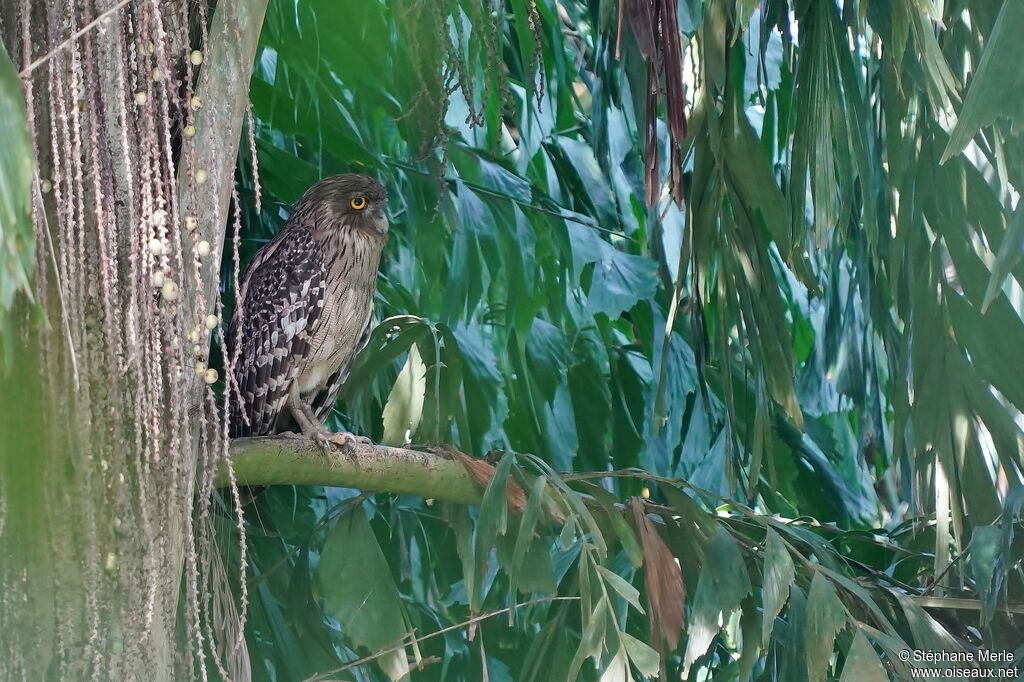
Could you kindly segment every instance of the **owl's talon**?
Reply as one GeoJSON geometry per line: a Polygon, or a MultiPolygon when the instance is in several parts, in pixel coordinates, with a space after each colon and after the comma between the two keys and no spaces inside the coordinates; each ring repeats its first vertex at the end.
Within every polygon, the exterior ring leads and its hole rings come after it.
{"type": "Polygon", "coordinates": [[[349,432],[342,432],[334,433],[324,430],[311,434],[311,438],[315,445],[326,455],[330,454],[334,451],[340,451],[347,454],[353,453],[357,444],[372,444],[371,440],[364,436],[357,436],[349,432]]]}
{"type": "Polygon", "coordinates": [[[314,445],[320,450],[322,455],[326,456],[331,454],[332,450],[332,446],[331,437],[334,435],[326,431],[322,432],[317,431],[309,435],[309,436],[314,445]]]}
{"type": "Polygon", "coordinates": [[[339,432],[331,435],[330,442],[336,446],[343,452],[350,453],[354,451],[356,443],[356,437],[352,434],[348,432],[339,432]]]}

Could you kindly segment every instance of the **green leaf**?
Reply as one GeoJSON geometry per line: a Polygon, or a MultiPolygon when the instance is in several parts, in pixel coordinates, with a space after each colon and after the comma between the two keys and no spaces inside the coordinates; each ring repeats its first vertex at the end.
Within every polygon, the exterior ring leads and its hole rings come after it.
{"type": "Polygon", "coordinates": [[[911,20],[911,26],[921,63],[927,76],[926,89],[931,106],[937,109],[950,107],[950,96],[958,93],[958,82],[951,70],[936,35],[931,18],[919,12],[911,20]]]}
{"type": "Polygon", "coordinates": [[[609,608],[607,600],[602,597],[596,604],[587,621],[581,640],[569,669],[567,679],[576,680],[581,667],[588,657],[599,659],[605,640],[607,619],[606,614],[609,608]]]}
{"type": "Polygon", "coordinates": [[[985,315],[966,299],[950,291],[946,299],[954,333],[970,353],[972,371],[996,388],[1019,409],[1024,409],[1024,374],[1018,371],[1017,349],[1024,347],[1024,324],[1004,297],[998,297],[985,315]]]}
{"type": "Polygon", "coordinates": [[[489,190],[497,195],[525,203],[530,202],[532,196],[531,185],[501,165],[478,153],[465,149],[455,149],[451,155],[462,177],[481,190],[489,190]]]}
{"type": "Polygon", "coordinates": [[[684,520],[692,524],[699,534],[705,537],[712,537],[717,531],[718,525],[715,519],[700,507],[691,497],[674,486],[664,482],[659,482],[659,488],[666,497],[668,501],[684,520]]]}
{"type": "Polygon", "coordinates": [[[721,627],[719,622],[725,622],[733,611],[739,608],[744,597],[750,593],[751,587],[746,565],[739,545],[729,532],[719,525],[716,534],[708,546],[707,557],[700,575],[699,581],[691,612],[687,645],[684,658],[684,670],[689,670],[689,666],[705,653],[721,627]]]}
{"type": "Polygon", "coordinates": [[[640,604],[639,597],[639,591],[631,584],[619,575],[602,566],[597,566],[598,570],[604,579],[607,585],[609,586],[642,614],[646,613],[640,604]]]}
{"type": "Polygon", "coordinates": [[[991,124],[998,116],[1006,116],[1015,121],[1024,121],[1024,71],[1019,67],[1024,61],[1024,42],[1020,39],[1024,31],[1024,3],[1008,0],[1002,3],[1002,8],[994,23],[976,72],[970,82],[960,114],[942,156],[943,163],[953,156],[959,154],[981,128],[991,124]]]}
{"type": "Polygon", "coordinates": [[[982,605],[983,623],[990,620],[998,595],[998,587],[1002,581],[1000,574],[1000,563],[1007,565],[1009,557],[1000,557],[1002,546],[1002,530],[996,526],[977,526],[972,533],[970,545],[970,572],[981,598],[982,605]]]}
{"type": "Polygon", "coordinates": [[[470,189],[463,183],[458,183],[457,203],[460,228],[465,230],[486,235],[491,235],[495,233],[496,227],[494,216],[491,210],[478,196],[475,192],[470,189]]]}
{"type": "Polygon", "coordinates": [[[492,348],[485,338],[483,330],[478,324],[457,328],[451,332],[445,332],[446,344],[450,343],[460,351],[463,359],[463,386],[470,433],[460,435],[472,444],[471,450],[483,451],[490,447],[493,441],[500,439],[502,426],[508,411],[508,406],[502,374],[497,370],[498,360],[492,348]]]}
{"type": "Polygon", "coordinates": [[[739,669],[739,681],[753,680],[753,671],[762,654],[762,648],[759,641],[760,633],[762,626],[762,614],[757,607],[756,601],[752,596],[748,596],[743,602],[740,618],[740,632],[742,639],[742,647],[740,652],[739,669]]]}
{"type": "Polygon", "coordinates": [[[847,617],[846,611],[830,581],[819,572],[815,572],[808,595],[805,630],[807,657],[808,680],[826,680],[836,634],[845,626],[847,617]]]}
{"type": "Polygon", "coordinates": [[[352,397],[355,389],[370,385],[383,369],[391,365],[400,355],[413,347],[420,341],[430,337],[430,329],[428,324],[418,317],[410,315],[388,317],[375,327],[365,348],[357,357],[353,369],[343,387],[341,397],[352,397]]]}
{"type": "Polygon", "coordinates": [[[916,649],[931,651],[947,651],[965,656],[966,648],[930,614],[913,601],[911,597],[899,592],[894,593],[902,608],[903,614],[910,627],[916,649]]]}
{"type": "Polygon", "coordinates": [[[556,390],[565,376],[569,359],[569,354],[562,331],[550,323],[539,318],[535,318],[530,329],[525,348],[531,376],[547,401],[554,400],[556,390]]]}
{"type": "MultiPolygon", "coordinates": [[[[339,621],[342,630],[354,645],[374,652],[397,642],[409,633],[405,611],[389,567],[362,508],[354,508],[340,518],[325,543],[317,568],[315,582],[326,611],[339,621]]],[[[405,649],[398,650],[379,659],[379,663],[393,681],[409,673],[405,649]]]]}
{"type": "Polygon", "coordinates": [[[621,508],[617,507],[615,496],[597,484],[584,483],[580,486],[584,492],[591,494],[602,507],[632,565],[636,568],[641,568],[644,559],[643,552],[632,525],[627,520],[621,508]]]}
{"type": "Polygon", "coordinates": [[[34,154],[27,121],[24,96],[18,74],[6,51],[4,44],[0,40],[0,138],[3,142],[0,146],[0,331],[5,327],[4,320],[16,293],[20,291],[32,299],[29,281],[35,266],[35,240],[31,217],[31,185],[34,169],[34,154]]]}
{"type": "Polygon", "coordinates": [[[658,674],[660,667],[660,658],[657,651],[642,641],[624,632],[620,632],[619,636],[626,649],[629,658],[641,673],[648,677],[652,677],[658,674]]]}
{"type": "MultiPolygon", "coordinates": [[[[511,560],[510,571],[510,588],[513,589],[519,586],[521,574],[524,570],[524,563],[528,555],[538,551],[534,537],[536,526],[547,503],[547,477],[541,474],[533,482],[529,490],[527,505],[521,519],[511,560]]],[[[542,550],[545,546],[538,537],[536,543],[542,550]]],[[[524,592],[530,591],[525,584],[521,586],[524,592]]],[[[550,559],[547,563],[550,568],[550,559]]]]}
{"type": "Polygon", "coordinates": [[[773,529],[768,529],[766,537],[766,545],[764,562],[763,593],[764,612],[762,623],[762,645],[767,646],[774,624],[775,619],[781,611],[790,593],[790,586],[794,581],[795,573],[793,560],[779,535],[773,529]]]}
{"type": "Polygon", "coordinates": [[[761,147],[752,127],[737,102],[732,102],[727,111],[730,115],[725,122],[726,129],[724,133],[726,166],[729,178],[742,202],[736,207],[754,214],[761,219],[754,223],[764,226],[785,258],[789,256],[792,245],[787,207],[781,190],[776,182],[773,170],[761,147]]]}
{"type": "Polygon", "coordinates": [[[517,588],[524,594],[554,594],[557,587],[553,564],[551,558],[548,541],[542,537],[535,537],[529,544],[527,550],[519,567],[519,572],[517,576],[517,588]]]}
{"type": "Polygon", "coordinates": [[[548,500],[546,492],[547,488],[547,476],[539,475],[533,481],[527,495],[528,501],[520,522],[517,540],[513,556],[513,564],[524,555],[529,539],[533,537],[535,529],[548,500]]]}
{"type": "Polygon", "coordinates": [[[384,432],[382,444],[398,447],[410,442],[418,426],[423,413],[423,408],[426,385],[426,368],[420,356],[417,345],[413,344],[410,348],[407,360],[392,388],[383,411],[383,424],[384,432]]]}
{"type": "Polygon", "coordinates": [[[787,614],[787,628],[777,634],[773,644],[781,649],[779,657],[781,659],[779,679],[796,682],[820,682],[807,680],[807,660],[805,631],[806,615],[806,597],[795,582],[790,589],[789,608],[787,614]]]}
{"type": "Polygon", "coordinates": [[[594,263],[594,272],[588,295],[586,311],[590,316],[603,313],[612,319],[618,318],[622,312],[630,309],[640,301],[653,295],[657,287],[657,264],[652,259],[623,253],[602,239],[590,228],[570,221],[568,224],[573,253],[574,263],[578,273],[584,263],[594,263]]]}
{"type": "MultiPolygon", "coordinates": [[[[631,678],[628,661],[628,655],[625,647],[620,644],[615,649],[616,653],[609,662],[605,665],[598,682],[629,682],[631,678]]],[[[609,648],[616,647],[615,642],[609,642],[609,648]]]]}
{"type": "Polygon", "coordinates": [[[1000,244],[995,264],[992,268],[990,278],[985,293],[981,309],[983,315],[987,310],[989,306],[1000,293],[1007,277],[1019,261],[1024,250],[1024,204],[1020,204],[1013,213],[1010,219],[1005,233],[1000,244]]]}
{"type": "Polygon", "coordinates": [[[621,253],[609,246],[606,250],[602,259],[595,264],[594,275],[588,295],[587,306],[587,313],[593,315],[603,313],[613,319],[618,317],[621,313],[630,309],[640,301],[653,296],[656,288],[656,263],[649,258],[621,253]]]}
{"type": "Polygon", "coordinates": [[[557,142],[578,177],[579,186],[595,211],[603,227],[611,230],[618,222],[614,194],[590,146],[576,139],[559,136],[557,142]]]}
{"type": "Polygon", "coordinates": [[[511,468],[515,460],[515,454],[506,453],[498,465],[492,478],[485,491],[481,502],[477,525],[474,553],[478,577],[482,577],[480,573],[497,537],[506,533],[508,512],[507,508],[506,485],[511,468]]]}
{"type": "Polygon", "coordinates": [[[840,682],[888,682],[889,678],[876,651],[862,632],[858,632],[846,657],[840,682]]]}
{"type": "Polygon", "coordinates": [[[448,513],[451,526],[455,536],[457,553],[461,563],[465,599],[469,604],[471,612],[476,612],[480,610],[481,594],[483,590],[482,581],[478,581],[473,545],[473,527],[468,508],[463,505],[451,505],[448,513]]]}

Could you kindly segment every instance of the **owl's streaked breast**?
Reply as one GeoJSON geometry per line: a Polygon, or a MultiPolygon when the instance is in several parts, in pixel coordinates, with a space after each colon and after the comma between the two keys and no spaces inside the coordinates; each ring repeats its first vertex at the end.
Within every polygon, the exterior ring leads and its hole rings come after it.
{"type": "Polygon", "coordinates": [[[380,247],[374,242],[358,239],[329,243],[328,248],[325,299],[320,321],[310,338],[310,352],[300,366],[296,379],[300,395],[314,394],[325,388],[330,377],[346,364],[351,362],[359,349],[362,335],[372,311],[380,247]]]}
{"type": "Polygon", "coordinates": [[[338,370],[347,358],[351,358],[358,350],[359,341],[367,319],[372,312],[372,300],[365,296],[364,292],[348,289],[340,292],[328,293],[321,323],[310,340],[310,355],[300,367],[297,378],[300,394],[309,394],[324,388],[330,376],[338,370]]]}

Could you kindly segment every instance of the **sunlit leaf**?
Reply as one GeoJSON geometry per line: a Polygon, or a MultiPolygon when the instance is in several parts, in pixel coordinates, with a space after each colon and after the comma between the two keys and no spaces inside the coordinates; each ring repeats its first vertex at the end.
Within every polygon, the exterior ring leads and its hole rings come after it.
{"type": "Polygon", "coordinates": [[[420,356],[417,345],[413,344],[410,348],[407,360],[396,380],[383,411],[383,421],[384,433],[382,444],[400,446],[410,441],[418,426],[423,413],[423,408],[426,386],[426,368],[420,356]]]}
{"type": "Polygon", "coordinates": [[[975,74],[970,82],[963,105],[942,157],[943,162],[960,152],[981,128],[990,124],[999,116],[1005,116],[1019,122],[1024,114],[1024,72],[1017,66],[1024,62],[1024,45],[1019,38],[1024,30],[1024,4],[1008,1],[1002,3],[1002,8],[994,24],[975,74]]]}
{"type": "Polygon", "coordinates": [[[1002,242],[1000,243],[996,262],[992,269],[991,274],[982,305],[983,314],[999,293],[1007,277],[1020,260],[1024,250],[1024,206],[1019,206],[1012,215],[1002,242]]]}

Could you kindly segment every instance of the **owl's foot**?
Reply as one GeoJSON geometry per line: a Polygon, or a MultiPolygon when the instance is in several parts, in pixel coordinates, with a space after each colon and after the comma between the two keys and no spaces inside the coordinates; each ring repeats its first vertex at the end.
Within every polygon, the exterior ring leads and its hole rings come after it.
{"type": "Polygon", "coordinates": [[[354,450],[355,440],[352,434],[346,432],[338,433],[333,433],[321,428],[310,434],[311,439],[323,453],[325,455],[329,455],[339,450],[345,453],[350,453],[354,450]]]}
{"type": "Polygon", "coordinates": [[[352,452],[357,441],[357,437],[347,432],[333,433],[324,428],[307,402],[301,399],[297,392],[293,392],[289,397],[288,406],[303,435],[309,438],[321,451],[326,456],[337,450],[348,453],[352,452]]]}
{"type": "Polygon", "coordinates": [[[349,454],[353,453],[357,444],[373,444],[369,438],[362,436],[357,436],[349,432],[343,432],[333,433],[324,429],[320,429],[310,435],[313,442],[326,454],[330,454],[332,451],[339,450],[344,453],[349,454]]]}

